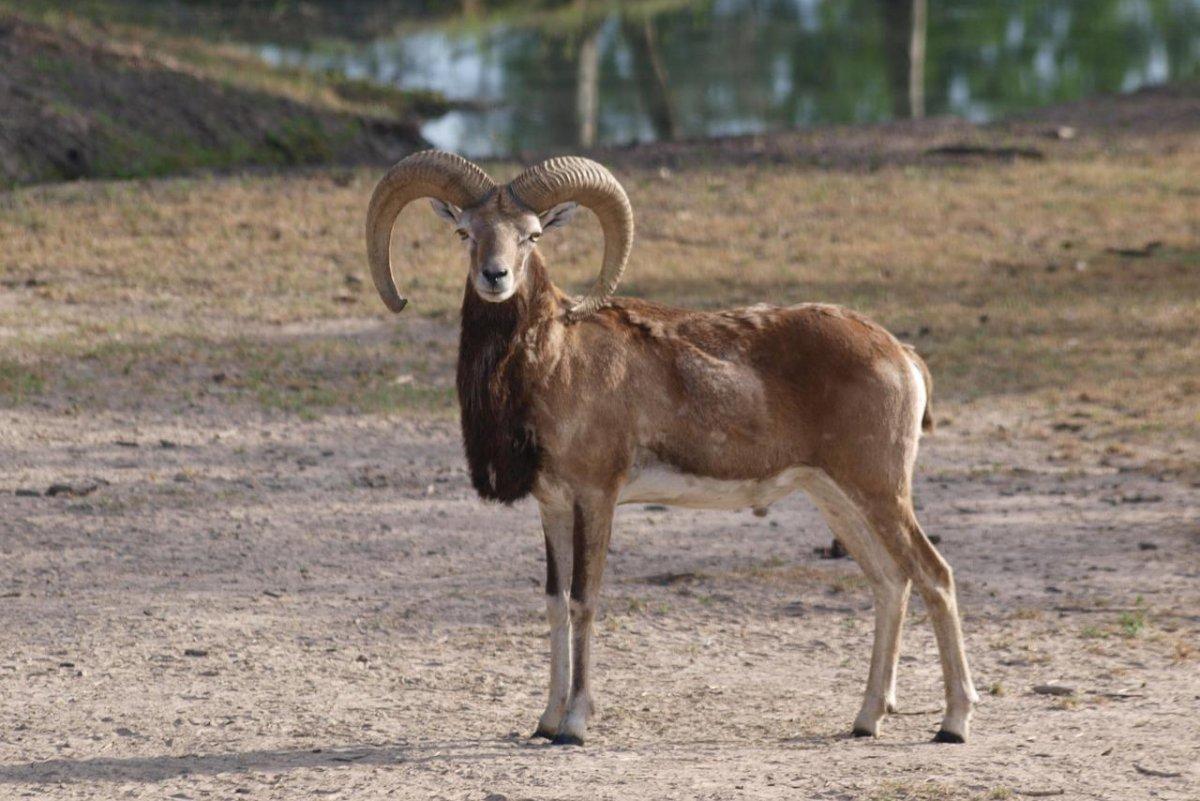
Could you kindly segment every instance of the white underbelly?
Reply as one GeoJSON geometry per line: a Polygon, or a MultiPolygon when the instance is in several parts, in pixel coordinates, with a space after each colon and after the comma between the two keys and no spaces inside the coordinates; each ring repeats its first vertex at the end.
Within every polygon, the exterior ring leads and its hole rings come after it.
{"type": "Polygon", "coordinates": [[[619,494],[618,503],[655,503],[696,508],[716,509],[763,508],[798,489],[819,480],[822,471],[808,467],[793,467],[764,479],[738,480],[722,480],[685,473],[667,464],[653,462],[637,468],[619,494]]]}

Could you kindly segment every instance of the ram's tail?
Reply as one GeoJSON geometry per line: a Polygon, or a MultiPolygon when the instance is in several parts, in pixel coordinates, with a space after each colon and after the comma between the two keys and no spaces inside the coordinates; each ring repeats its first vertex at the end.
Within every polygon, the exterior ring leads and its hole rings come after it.
{"type": "Polygon", "coordinates": [[[921,421],[921,427],[924,432],[931,432],[935,429],[932,411],[933,387],[932,377],[928,367],[925,362],[917,352],[914,346],[907,343],[902,343],[913,363],[917,368],[922,377],[924,383],[926,402],[921,421]]]}

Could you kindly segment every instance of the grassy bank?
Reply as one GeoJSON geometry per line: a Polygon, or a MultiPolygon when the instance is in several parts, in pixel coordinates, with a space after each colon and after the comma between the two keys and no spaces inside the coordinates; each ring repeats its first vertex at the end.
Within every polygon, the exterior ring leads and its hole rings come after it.
{"type": "MultiPolygon", "coordinates": [[[[1149,147],[1141,137],[1129,147],[1083,140],[1035,159],[950,162],[929,158],[862,169],[820,169],[802,164],[744,165],[709,157],[674,170],[626,163],[619,170],[638,212],[639,234],[623,292],[701,308],[755,302],[832,301],[864,310],[916,345],[932,365],[942,424],[1048,439],[1065,465],[1083,458],[1149,464],[1168,473],[1195,471],[1200,418],[1200,197],[1192,177],[1200,173],[1200,147],[1149,147]]],[[[376,170],[346,170],[291,176],[209,178],[26,188],[0,195],[0,332],[0,390],[5,404],[48,404],[68,409],[133,408],[143,404],[248,403],[310,415],[341,411],[450,410],[455,319],[464,277],[460,244],[423,204],[406,215],[396,243],[412,309],[394,321],[384,315],[365,272],[360,224],[376,170]]],[[[600,238],[587,222],[543,244],[557,279],[568,287],[583,288],[599,260],[600,238]]],[[[510,174],[515,165],[490,165],[497,175],[510,174]]]]}
{"type": "Polygon", "coordinates": [[[205,168],[377,162],[398,158],[423,144],[416,125],[423,115],[442,113],[446,105],[438,98],[421,93],[407,93],[332,76],[272,68],[239,46],[123,23],[98,23],[77,15],[0,0],[0,108],[0,186],[85,177],[149,177],[205,168]]]}

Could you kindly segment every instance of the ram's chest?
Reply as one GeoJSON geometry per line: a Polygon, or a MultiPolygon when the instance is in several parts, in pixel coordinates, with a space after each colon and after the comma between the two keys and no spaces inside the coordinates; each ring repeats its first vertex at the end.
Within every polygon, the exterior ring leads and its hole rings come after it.
{"type": "Polygon", "coordinates": [[[822,472],[813,468],[798,466],[761,479],[733,480],[718,479],[685,473],[670,465],[652,460],[634,469],[619,495],[618,503],[659,503],[669,505],[712,509],[765,508],[785,496],[818,480],[822,472]]]}

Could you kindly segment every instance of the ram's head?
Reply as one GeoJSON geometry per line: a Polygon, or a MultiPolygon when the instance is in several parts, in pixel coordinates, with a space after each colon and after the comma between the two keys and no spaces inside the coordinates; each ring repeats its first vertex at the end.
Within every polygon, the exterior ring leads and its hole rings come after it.
{"type": "Polygon", "coordinates": [[[397,313],[408,303],[396,287],[390,260],[391,231],[402,209],[415,199],[429,197],[439,215],[453,223],[469,249],[471,285],[481,298],[495,303],[509,300],[522,284],[529,256],[544,231],[567,223],[579,204],[590,208],[600,221],[605,237],[605,251],[599,278],[589,293],[570,310],[574,316],[597,310],[615,290],[627,261],[633,234],[632,210],[624,190],[607,169],[591,160],[577,157],[554,158],[529,168],[505,186],[498,186],[480,167],[456,155],[439,151],[424,151],[400,161],[381,179],[372,197],[367,220],[368,255],[374,284],[387,307],[397,313]]]}

